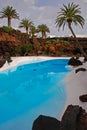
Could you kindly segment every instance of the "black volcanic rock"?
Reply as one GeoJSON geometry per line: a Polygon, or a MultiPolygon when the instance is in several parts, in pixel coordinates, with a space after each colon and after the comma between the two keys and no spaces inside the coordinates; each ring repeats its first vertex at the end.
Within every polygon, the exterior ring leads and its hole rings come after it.
{"type": "Polygon", "coordinates": [[[61,121],[59,121],[56,119],[55,118],[42,115],[41,115],[34,121],[33,125],[32,130],[87,130],[87,114],[83,108],[77,105],[73,106],[74,105],[69,105],[65,111],[61,121]]]}
{"type": "Polygon", "coordinates": [[[59,121],[56,119],[55,118],[42,115],[41,115],[34,121],[33,125],[32,130],[60,130],[60,121],[59,121]]]}
{"type": "Polygon", "coordinates": [[[77,117],[80,111],[80,107],[71,105],[69,105],[66,110],[62,118],[61,123],[61,129],[59,130],[76,130],[77,125],[76,127],[77,120],[77,117]]]}
{"type": "Polygon", "coordinates": [[[0,41],[0,56],[4,56],[7,52],[8,53],[12,56],[14,55],[14,45],[10,43],[7,41],[0,41]]]}
{"type": "Polygon", "coordinates": [[[7,59],[0,59],[0,68],[5,64],[6,60],[7,59]]]}
{"type": "Polygon", "coordinates": [[[79,96],[80,101],[85,102],[87,102],[87,94],[79,96]]]}
{"type": "Polygon", "coordinates": [[[79,68],[75,70],[75,73],[79,73],[77,72],[82,71],[84,72],[87,71],[87,69],[85,68],[79,68]]]}
{"type": "Polygon", "coordinates": [[[77,66],[82,65],[82,62],[80,60],[76,59],[73,57],[69,60],[68,65],[77,66]]]}
{"type": "Polygon", "coordinates": [[[73,106],[74,105],[69,105],[66,110],[62,118],[61,123],[60,130],[87,130],[87,114],[84,109],[81,109],[83,108],[77,105],[73,106]]]}

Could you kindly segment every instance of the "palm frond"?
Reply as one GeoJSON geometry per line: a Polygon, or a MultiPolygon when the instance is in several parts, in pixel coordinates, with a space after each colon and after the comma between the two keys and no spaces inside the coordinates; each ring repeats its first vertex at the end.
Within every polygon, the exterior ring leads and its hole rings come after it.
{"type": "Polygon", "coordinates": [[[72,2],[70,5],[70,3],[66,6],[64,3],[62,9],[61,7],[59,13],[58,11],[58,16],[57,14],[55,25],[56,23],[56,28],[57,26],[59,30],[61,27],[64,29],[66,23],[69,22],[74,23],[72,24],[78,25],[79,24],[82,28],[84,24],[85,19],[84,21],[84,19],[81,15],[80,16],[81,12],[79,5],[77,5],[72,2]]]}

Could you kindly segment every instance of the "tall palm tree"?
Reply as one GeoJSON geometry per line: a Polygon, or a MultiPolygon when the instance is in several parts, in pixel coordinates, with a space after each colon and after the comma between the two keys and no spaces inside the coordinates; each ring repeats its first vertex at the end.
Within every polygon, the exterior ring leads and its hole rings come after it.
{"type": "Polygon", "coordinates": [[[73,36],[74,37],[79,48],[84,57],[86,57],[86,55],[82,47],[78,41],[78,39],[77,39],[75,34],[72,28],[72,24],[78,25],[79,24],[83,29],[84,21],[85,21],[83,17],[79,14],[81,14],[81,12],[79,7],[80,6],[73,3],[70,4],[70,3],[66,6],[67,5],[63,5],[63,9],[62,7],[60,12],[58,12],[58,15],[56,19],[56,25],[58,28],[59,30],[62,26],[64,30],[65,24],[66,26],[68,22],[68,26],[73,36]]]}
{"type": "Polygon", "coordinates": [[[33,25],[30,27],[30,31],[31,37],[35,37],[35,35],[37,32],[37,30],[35,26],[33,25]]]}
{"type": "Polygon", "coordinates": [[[0,13],[1,17],[0,15],[0,18],[7,18],[8,20],[8,27],[11,27],[11,19],[19,19],[19,15],[16,11],[15,8],[14,10],[12,6],[8,6],[4,8],[3,8],[1,12],[0,13]]]}
{"type": "Polygon", "coordinates": [[[37,30],[37,31],[42,33],[42,38],[46,38],[46,32],[48,32],[49,34],[50,31],[48,27],[44,24],[40,25],[38,25],[37,30]]]}
{"type": "Polygon", "coordinates": [[[33,24],[33,22],[29,19],[26,18],[22,19],[20,23],[19,28],[25,28],[26,30],[27,35],[29,30],[29,29],[33,24]]]}

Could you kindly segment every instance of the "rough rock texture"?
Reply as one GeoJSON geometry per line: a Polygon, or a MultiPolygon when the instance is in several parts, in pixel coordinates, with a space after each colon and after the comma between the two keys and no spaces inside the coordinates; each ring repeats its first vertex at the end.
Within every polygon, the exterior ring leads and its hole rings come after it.
{"type": "Polygon", "coordinates": [[[85,102],[87,102],[87,94],[79,96],[80,101],[85,102]]]}
{"type": "Polygon", "coordinates": [[[42,115],[41,115],[34,121],[33,125],[32,130],[60,130],[60,121],[59,121],[56,119],[55,118],[42,115]]]}
{"type": "Polygon", "coordinates": [[[6,52],[4,56],[4,57],[8,63],[12,62],[11,56],[10,53],[6,52]]]}
{"type": "Polygon", "coordinates": [[[84,111],[81,107],[80,110],[78,117],[77,115],[77,125],[76,130],[87,130],[87,113],[85,111],[85,109],[84,111]]]}
{"type": "Polygon", "coordinates": [[[76,106],[70,105],[69,105],[66,110],[63,116],[61,121],[58,121],[58,120],[54,118],[41,115],[34,121],[33,125],[32,130],[87,130],[87,114],[84,109],[83,109],[77,105],[76,106]]]}
{"type": "Polygon", "coordinates": [[[82,62],[81,61],[76,59],[73,57],[69,60],[68,65],[77,66],[82,65],[82,62]]]}
{"type": "MultiPolygon", "coordinates": [[[[3,43],[3,47],[0,47],[0,55],[3,55],[4,51],[2,53],[2,51],[4,47],[5,46],[5,51],[10,53],[10,55],[14,56],[16,55],[17,56],[21,55],[20,50],[21,52],[23,48],[23,46],[21,50],[19,48],[24,45],[27,44],[32,44],[33,48],[31,52],[30,51],[28,55],[39,55],[54,56],[71,56],[73,54],[76,47],[75,46],[72,42],[68,41],[70,40],[66,38],[57,38],[59,37],[53,38],[49,38],[45,39],[33,37],[33,38],[29,36],[31,35],[24,33],[21,32],[21,31],[13,29],[9,30],[9,28],[7,27],[1,27],[0,30],[0,44],[3,43]],[[14,55],[13,51],[8,51],[8,46],[6,50],[6,46],[4,44],[4,43],[8,43],[10,46],[14,48],[14,50],[15,54],[14,55]],[[62,42],[64,41],[62,40],[70,42],[70,44],[68,44],[68,47],[67,44],[64,43],[66,42],[62,42]],[[59,42],[57,44],[57,40],[61,42],[59,42]],[[60,41],[61,39],[62,41],[60,41]],[[15,48],[16,46],[16,50],[15,48]]],[[[85,43],[86,47],[85,45],[85,50],[87,50],[87,46],[85,43]]],[[[72,38],[71,41],[73,40],[72,38]]],[[[83,46],[83,41],[82,44],[83,46]]],[[[77,50],[76,53],[78,52],[77,50]]],[[[86,40],[87,42],[87,39],[86,40]]]]}
{"type": "Polygon", "coordinates": [[[22,43],[17,39],[19,38],[14,37],[16,36],[10,35],[7,33],[2,33],[4,32],[0,33],[0,42],[2,42],[6,41],[14,45],[20,45],[22,43]]]}
{"type": "Polygon", "coordinates": [[[77,123],[77,116],[79,115],[80,109],[78,106],[75,106],[69,105],[66,110],[62,118],[61,123],[61,130],[76,130],[76,129],[77,125],[76,127],[77,123]]]}
{"type": "Polygon", "coordinates": [[[85,68],[79,68],[75,70],[75,73],[79,73],[77,72],[82,71],[84,72],[87,71],[87,69],[85,68]]]}
{"type": "Polygon", "coordinates": [[[7,59],[0,59],[0,68],[5,64],[6,60],[7,59]]]}
{"type": "Polygon", "coordinates": [[[87,114],[84,109],[83,109],[77,105],[78,106],[69,105],[66,110],[62,118],[61,122],[61,126],[60,130],[87,130],[87,114]]]}
{"type": "Polygon", "coordinates": [[[11,32],[7,33],[2,29],[4,28],[0,28],[0,41],[7,41],[15,45],[18,45],[25,44],[29,43],[29,39],[30,39],[28,34],[24,33],[22,33],[18,30],[14,30],[14,28],[11,32]]]}
{"type": "Polygon", "coordinates": [[[7,53],[8,52],[11,56],[15,55],[14,52],[14,45],[7,41],[0,41],[0,56],[4,56],[6,52],[7,53]]]}

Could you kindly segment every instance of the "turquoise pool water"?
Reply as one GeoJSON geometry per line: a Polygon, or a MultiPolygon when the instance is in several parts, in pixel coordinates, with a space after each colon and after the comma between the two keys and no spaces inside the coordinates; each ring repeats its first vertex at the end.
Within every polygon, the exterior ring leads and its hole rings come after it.
{"type": "Polygon", "coordinates": [[[59,118],[64,107],[66,99],[66,92],[65,85],[63,81],[63,80],[66,75],[70,70],[70,69],[66,67],[68,60],[66,59],[60,59],[56,60],[51,60],[28,64],[17,66],[16,69],[13,68],[0,73],[0,130],[15,130],[16,127],[16,130],[31,130],[33,121],[41,114],[42,114],[54,117],[59,118]]]}

